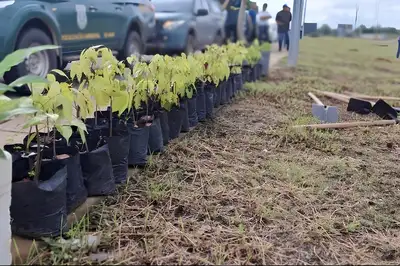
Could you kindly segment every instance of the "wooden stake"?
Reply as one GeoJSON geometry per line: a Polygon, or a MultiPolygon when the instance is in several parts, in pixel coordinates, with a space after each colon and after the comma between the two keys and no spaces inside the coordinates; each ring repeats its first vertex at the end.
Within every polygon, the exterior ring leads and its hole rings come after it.
{"type": "Polygon", "coordinates": [[[309,92],[308,91],[308,96],[309,96],[313,99],[315,103],[319,105],[323,105],[324,107],[324,105],[320,99],[316,97],[313,93],[309,92]]]}
{"type": "Polygon", "coordinates": [[[318,124],[300,125],[292,126],[295,128],[303,128],[322,129],[337,129],[352,128],[356,127],[375,126],[379,126],[394,125],[398,123],[396,120],[379,120],[375,121],[366,121],[350,122],[336,123],[318,124]]]}
{"type": "Polygon", "coordinates": [[[370,96],[368,95],[351,92],[346,92],[349,96],[363,99],[368,100],[377,100],[381,99],[387,101],[400,101],[400,97],[381,96],[370,96]]]}

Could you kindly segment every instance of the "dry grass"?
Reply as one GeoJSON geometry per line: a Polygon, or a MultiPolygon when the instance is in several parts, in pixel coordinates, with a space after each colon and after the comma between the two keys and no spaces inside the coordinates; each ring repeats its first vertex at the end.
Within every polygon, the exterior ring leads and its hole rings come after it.
{"type": "MultiPolygon", "coordinates": [[[[400,264],[399,210],[400,168],[398,163],[400,126],[349,129],[340,131],[302,131],[290,129],[290,125],[311,121],[311,101],[305,93],[311,88],[339,91],[348,90],[366,93],[400,96],[400,63],[393,59],[394,45],[380,47],[366,41],[333,39],[304,39],[302,45],[299,69],[295,71],[282,68],[272,72],[270,83],[256,83],[244,97],[238,97],[234,104],[221,110],[215,122],[202,125],[178,142],[171,143],[166,154],[152,157],[148,169],[134,173],[129,183],[118,196],[110,198],[90,214],[91,230],[103,231],[102,249],[114,254],[107,263],[128,264],[400,264]]],[[[346,113],[344,104],[341,108],[341,120],[375,119],[346,113]]],[[[74,259],[66,260],[65,263],[92,263],[85,254],[76,254],[74,259]]],[[[324,98],[325,104],[337,104],[324,98]]],[[[42,259],[48,255],[43,252],[42,259]]]]}

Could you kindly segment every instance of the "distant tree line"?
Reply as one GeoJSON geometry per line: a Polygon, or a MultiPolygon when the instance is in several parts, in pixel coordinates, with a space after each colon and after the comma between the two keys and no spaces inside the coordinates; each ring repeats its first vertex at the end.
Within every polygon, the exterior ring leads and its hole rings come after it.
{"type": "Polygon", "coordinates": [[[369,27],[369,28],[364,25],[361,25],[354,30],[356,31],[354,32],[367,34],[372,33],[378,33],[395,34],[400,34],[400,31],[393,27],[381,27],[380,25],[369,27]]]}
{"type": "MultiPolygon", "coordinates": [[[[393,27],[381,27],[380,25],[369,27],[364,26],[366,25],[361,25],[355,29],[351,35],[370,34],[376,33],[387,34],[393,34],[400,35],[400,31],[393,27]]],[[[317,32],[310,34],[311,37],[328,36],[337,36],[337,29],[332,28],[328,25],[327,24],[323,24],[322,26],[318,28],[317,32]]]]}

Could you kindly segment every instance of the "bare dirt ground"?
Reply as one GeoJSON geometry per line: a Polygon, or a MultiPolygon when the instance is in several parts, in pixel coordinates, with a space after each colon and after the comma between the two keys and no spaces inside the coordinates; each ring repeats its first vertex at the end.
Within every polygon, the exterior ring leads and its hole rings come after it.
{"type": "MultiPolygon", "coordinates": [[[[301,44],[300,67],[295,71],[283,67],[272,72],[269,81],[246,86],[251,90],[237,97],[234,104],[221,109],[215,121],[200,126],[179,141],[170,144],[164,155],[152,157],[147,168],[134,174],[118,196],[109,198],[91,213],[89,230],[102,232],[103,237],[100,249],[112,255],[104,263],[111,264],[327,264],[400,264],[400,230],[399,191],[400,187],[399,142],[400,126],[394,126],[328,131],[293,130],[290,126],[311,121],[311,102],[306,93],[311,88],[334,91],[357,91],[366,94],[400,96],[400,63],[394,59],[394,46],[378,47],[367,41],[338,39],[304,39],[301,44]]],[[[60,249],[53,249],[53,253],[43,252],[31,262],[37,263],[51,260],[69,264],[92,264],[89,254],[78,251],[60,259],[60,249]]],[[[327,104],[340,106],[341,121],[379,119],[371,115],[363,117],[345,112],[345,105],[320,97],[327,104]]]]}

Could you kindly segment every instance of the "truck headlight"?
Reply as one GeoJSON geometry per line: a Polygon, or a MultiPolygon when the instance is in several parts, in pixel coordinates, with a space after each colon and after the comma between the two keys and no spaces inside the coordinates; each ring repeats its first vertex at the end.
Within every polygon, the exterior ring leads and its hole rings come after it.
{"type": "Polygon", "coordinates": [[[164,29],[171,30],[176,28],[180,26],[186,22],[183,20],[176,20],[174,21],[168,21],[164,22],[163,27],[164,29]]]}

